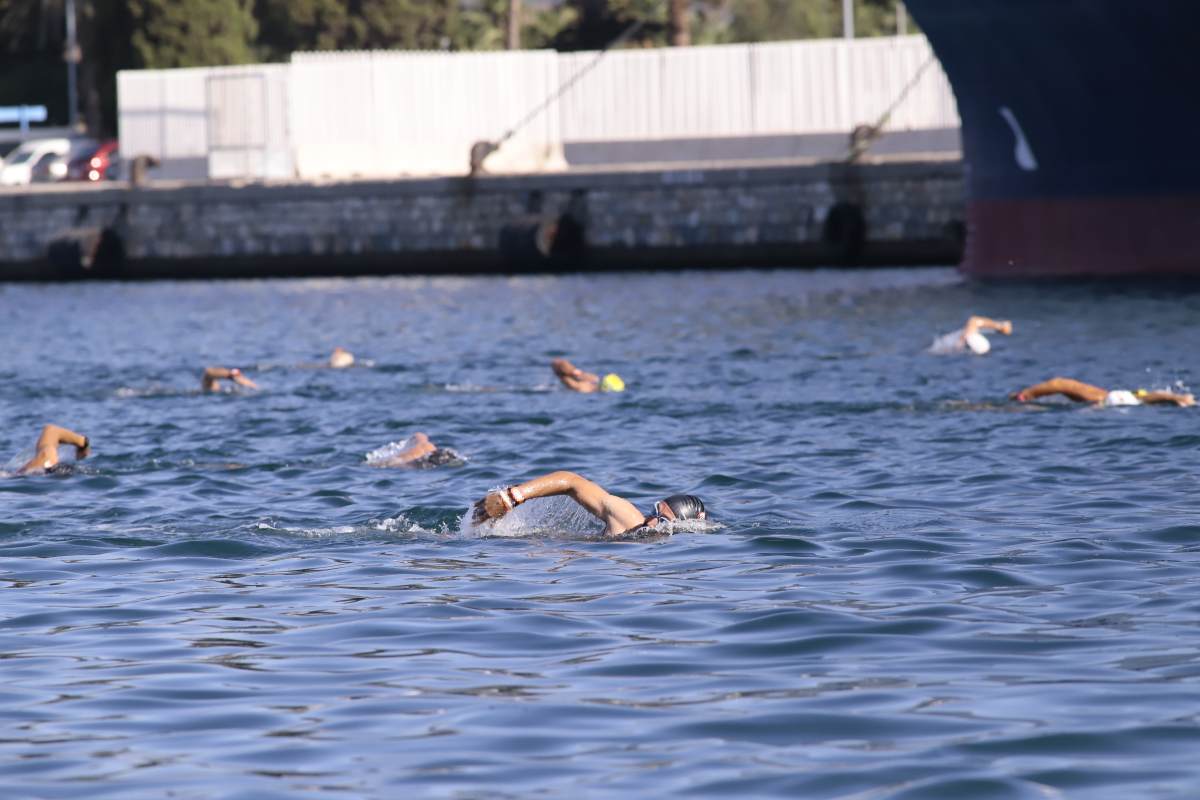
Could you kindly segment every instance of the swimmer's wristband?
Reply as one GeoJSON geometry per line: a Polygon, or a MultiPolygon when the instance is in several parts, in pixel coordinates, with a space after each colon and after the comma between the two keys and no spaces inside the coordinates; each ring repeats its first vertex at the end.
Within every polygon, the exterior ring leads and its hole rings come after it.
{"type": "Polygon", "coordinates": [[[518,487],[511,486],[506,488],[505,493],[513,508],[514,507],[523,503],[525,499],[518,487]]]}

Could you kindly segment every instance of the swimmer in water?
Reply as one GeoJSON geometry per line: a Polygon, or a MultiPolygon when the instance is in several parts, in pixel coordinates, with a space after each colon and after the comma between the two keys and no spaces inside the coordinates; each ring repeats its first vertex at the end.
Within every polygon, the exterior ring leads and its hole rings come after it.
{"type": "Polygon", "coordinates": [[[1013,327],[1011,321],[999,321],[980,316],[971,316],[961,329],[937,337],[928,351],[935,354],[951,354],[969,351],[977,355],[983,355],[990,351],[991,347],[989,340],[980,332],[985,330],[996,331],[1006,335],[1011,335],[1013,327]]]}
{"type": "Polygon", "coordinates": [[[329,360],[329,366],[336,369],[346,368],[351,366],[356,362],[353,354],[338,345],[333,351],[329,360]]]}
{"type": "Polygon", "coordinates": [[[614,373],[609,373],[602,378],[596,374],[583,371],[564,358],[556,358],[551,361],[551,368],[564,386],[573,391],[584,393],[593,393],[598,391],[615,392],[623,391],[625,387],[623,380],[614,373]]]}
{"type": "Polygon", "coordinates": [[[1176,393],[1168,391],[1147,391],[1141,388],[1135,392],[1124,390],[1108,390],[1068,378],[1056,377],[1049,380],[1023,389],[1010,395],[1011,399],[1024,402],[1051,395],[1062,395],[1073,401],[1093,404],[1099,406],[1133,406],[1147,404],[1171,404],[1182,407],[1195,405],[1195,397],[1190,393],[1176,393]]]}
{"type": "Polygon", "coordinates": [[[202,391],[207,392],[221,392],[220,380],[227,379],[241,386],[253,389],[260,388],[257,384],[245,376],[240,369],[236,368],[229,369],[217,367],[207,367],[202,374],[202,391]]]}
{"type": "Polygon", "coordinates": [[[368,461],[372,466],[385,467],[433,467],[462,461],[461,457],[453,450],[436,446],[424,432],[415,432],[406,442],[406,448],[379,461],[371,461],[372,454],[368,454],[368,461]]]}
{"type": "Polygon", "coordinates": [[[26,474],[43,471],[50,471],[59,464],[58,447],[62,444],[75,445],[75,460],[82,460],[90,454],[90,443],[88,437],[56,425],[48,424],[43,427],[36,444],[36,455],[20,469],[19,473],[26,474]]]}
{"type": "Polygon", "coordinates": [[[616,535],[644,529],[652,529],[667,521],[679,519],[707,519],[704,503],[694,495],[673,495],[656,502],[648,513],[643,514],[630,501],[612,494],[593,482],[569,471],[556,471],[540,477],[490,493],[473,505],[472,519],[476,524],[499,519],[516,506],[535,498],[560,495],[566,495],[605,524],[607,535],[616,535]]]}

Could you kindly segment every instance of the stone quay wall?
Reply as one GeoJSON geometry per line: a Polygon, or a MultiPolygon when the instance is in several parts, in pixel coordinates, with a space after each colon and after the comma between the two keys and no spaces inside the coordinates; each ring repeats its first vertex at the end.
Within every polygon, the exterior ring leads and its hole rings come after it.
{"type": "Polygon", "coordinates": [[[857,164],[846,163],[593,172],[330,183],[100,185],[74,188],[64,184],[0,193],[0,278],[193,277],[334,274],[553,271],[636,268],[957,263],[965,238],[963,172],[958,160],[857,164]]]}

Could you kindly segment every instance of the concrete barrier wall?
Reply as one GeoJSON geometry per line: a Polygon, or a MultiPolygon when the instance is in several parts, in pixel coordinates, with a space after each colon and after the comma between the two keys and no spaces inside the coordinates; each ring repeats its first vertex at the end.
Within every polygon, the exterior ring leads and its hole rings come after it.
{"type": "MultiPolygon", "coordinates": [[[[87,191],[45,190],[0,195],[0,252],[9,277],[53,276],[45,265],[50,244],[68,231],[108,229],[119,237],[123,259],[113,274],[158,275],[384,272],[732,265],[741,263],[950,262],[960,246],[964,201],[960,163],[936,161],[919,163],[802,166],[414,180],[316,185],[189,186],[140,188],[100,187],[87,191]]],[[[81,269],[81,276],[105,271],[81,269]]]]}

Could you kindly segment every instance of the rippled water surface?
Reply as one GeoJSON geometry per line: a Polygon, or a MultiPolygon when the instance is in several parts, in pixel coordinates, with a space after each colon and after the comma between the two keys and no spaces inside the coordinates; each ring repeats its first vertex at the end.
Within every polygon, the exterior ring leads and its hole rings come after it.
{"type": "Polygon", "coordinates": [[[950,271],[664,273],[622,276],[0,286],[0,417],[0,797],[415,797],[1194,798],[1200,786],[1200,492],[1200,409],[1017,406],[1007,393],[1059,373],[1112,388],[1195,388],[1200,293],[1168,287],[990,286],[962,282],[950,271]],[[555,469],[574,469],[643,507],[672,491],[701,494],[718,525],[685,527],[657,540],[609,541],[564,498],[534,501],[491,531],[461,522],[470,503],[489,489],[555,469]],[[95,455],[64,474],[14,477],[46,421],[90,435],[95,455]],[[974,312],[1013,319],[1016,330],[983,358],[931,356],[923,348],[974,312]],[[433,469],[378,469],[365,456],[422,429],[463,460],[433,469]],[[559,388],[547,364],[556,355],[626,379],[626,393],[583,396],[559,388]],[[205,365],[242,366],[263,390],[202,396],[198,375],[205,365]],[[336,344],[354,351],[361,365],[341,371],[319,367],[336,344]]]}

